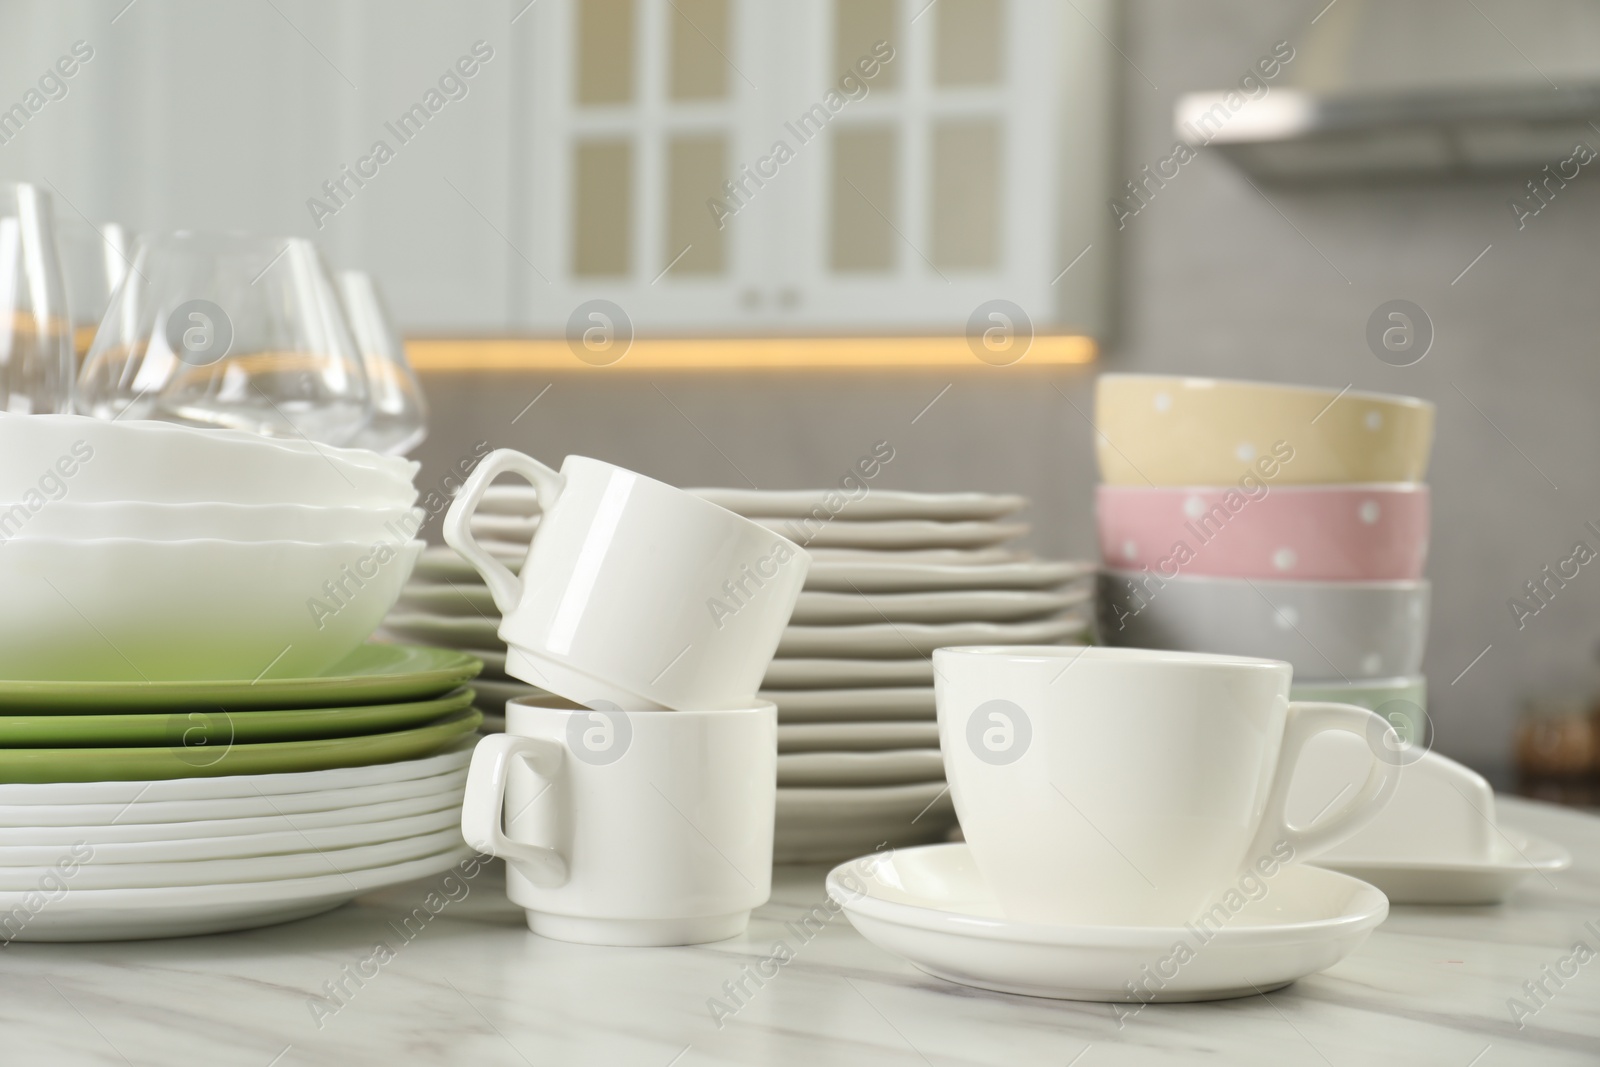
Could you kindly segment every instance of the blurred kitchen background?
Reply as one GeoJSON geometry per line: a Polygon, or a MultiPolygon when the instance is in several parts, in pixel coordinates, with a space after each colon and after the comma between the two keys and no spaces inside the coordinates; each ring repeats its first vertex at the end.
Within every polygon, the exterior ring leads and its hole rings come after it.
{"type": "MultiPolygon", "coordinates": [[[[93,260],[98,227],[243,229],[316,238],[334,266],[371,270],[406,331],[434,413],[419,483],[431,489],[482,440],[556,461],[569,452],[595,455],[679,484],[805,488],[832,483],[878,440],[895,448],[878,484],[893,488],[1010,490],[1032,496],[1033,547],[1053,557],[1093,557],[1092,380],[1103,369],[1257,378],[1413,394],[1436,402],[1429,707],[1438,749],[1493,774],[1509,766],[1523,708],[1587,709],[1600,633],[1600,574],[1582,573],[1521,629],[1507,602],[1600,522],[1596,265],[1600,260],[1600,168],[1573,161],[1578,144],[1600,147],[1600,6],[1579,0],[736,0],[314,0],[9,2],[0,8],[0,176],[49,188],[80,263],[93,260]],[[1432,348],[1409,367],[1380,361],[1366,340],[1369,316],[1394,298],[1415,302],[1432,322],[1432,348]],[[1020,360],[978,358],[993,300],[1010,301],[1020,360]],[[594,324],[637,337],[620,359],[580,359],[567,337],[594,324]],[[1228,92],[1189,159],[1175,116],[1201,117],[1228,92]],[[773,176],[728,195],[743,166],[773,176]],[[70,55],[74,74],[44,81],[70,55]]],[[[93,319],[94,271],[77,269],[73,299],[93,319]]]]}

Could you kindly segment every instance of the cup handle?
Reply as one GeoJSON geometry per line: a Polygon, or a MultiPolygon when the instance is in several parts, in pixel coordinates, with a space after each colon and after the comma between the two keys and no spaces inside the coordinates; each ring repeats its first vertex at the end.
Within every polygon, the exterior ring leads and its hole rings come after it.
{"type": "Polygon", "coordinates": [[[1373,765],[1355,795],[1330,816],[1320,819],[1312,827],[1296,827],[1289,823],[1286,810],[1290,788],[1301,753],[1314,736],[1332,730],[1342,730],[1367,739],[1394,728],[1371,711],[1353,705],[1315,702],[1291,702],[1276,773],[1269,794],[1260,830],[1247,855],[1247,862],[1271,852],[1276,843],[1287,842],[1293,849],[1293,861],[1302,862],[1337,845],[1371,822],[1387,804],[1399,783],[1401,766],[1373,754],[1373,765]]]}
{"type": "Polygon", "coordinates": [[[565,487],[566,481],[563,475],[529,456],[511,449],[499,449],[489,454],[477,465],[455,497],[447,513],[443,527],[444,540],[470,563],[482,576],[502,614],[510,615],[521,601],[522,583],[506,566],[481,548],[470,531],[470,521],[490,483],[503,471],[521,475],[534,487],[541,512],[547,515],[565,487]]]}
{"type": "Polygon", "coordinates": [[[567,861],[555,848],[515,841],[505,835],[503,828],[504,799],[511,758],[524,758],[536,775],[549,781],[564,764],[565,750],[558,742],[506,733],[484,737],[475,748],[466,784],[461,819],[462,834],[467,843],[480,852],[527,865],[531,869],[530,880],[543,887],[552,888],[565,884],[569,876],[567,861]]]}

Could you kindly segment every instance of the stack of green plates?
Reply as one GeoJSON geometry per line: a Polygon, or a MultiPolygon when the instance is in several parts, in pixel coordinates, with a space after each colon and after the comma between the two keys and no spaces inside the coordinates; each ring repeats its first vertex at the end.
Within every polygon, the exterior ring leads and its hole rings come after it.
{"type": "Polygon", "coordinates": [[[361,647],[322,676],[231,682],[148,682],[0,681],[0,783],[138,781],[310,771],[422,758],[450,747],[477,729],[482,716],[472,708],[474,690],[463,686],[482,670],[482,662],[458,651],[420,646],[370,644],[361,647]]]}

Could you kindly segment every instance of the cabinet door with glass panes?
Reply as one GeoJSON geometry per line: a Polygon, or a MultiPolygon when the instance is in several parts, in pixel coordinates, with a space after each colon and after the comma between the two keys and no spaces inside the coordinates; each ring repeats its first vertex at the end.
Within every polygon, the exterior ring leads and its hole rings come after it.
{"type": "Polygon", "coordinates": [[[1109,131],[1109,0],[674,0],[545,0],[534,6],[527,166],[530,283],[525,326],[559,332],[578,305],[600,297],[621,306],[642,334],[933,332],[962,328],[979,304],[1001,297],[1024,307],[1039,329],[1100,334],[1109,262],[1105,245],[1109,131]]]}

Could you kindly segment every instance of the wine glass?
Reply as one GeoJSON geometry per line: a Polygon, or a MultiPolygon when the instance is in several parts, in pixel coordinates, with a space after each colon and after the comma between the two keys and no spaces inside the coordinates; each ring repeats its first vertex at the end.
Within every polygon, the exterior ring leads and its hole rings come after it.
{"type": "Polygon", "coordinates": [[[245,430],[272,437],[291,437],[338,445],[347,444],[363,429],[372,412],[366,374],[328,272],[313,243],[303,239],[183,231],[139,239],[129,272],[113,296],[79,374],[77,404],[80,411],[107,419],[124,417],[245,430]]]}
{"type": "Polygon", "coordinates": [[[114,293],[128,272],[132,257],[131,238],[124,226],[114,222],[102,224],[97,228],[86,220],[63,222],[59,233],[68,301],[73,323],[75,352],[80,357],[86,353],[114,293]]]}
{"type": "Polygon", "coordinates": [[[388,308],[370,274],[349,269],[338,274],[337,281],[351,329],[364,361],[372,403],[372,418],[350,445],[398,455],[406,454],[422,442],[427,433],[427,407],[422,389],[406,358],[403,343],[388,308]]]}
{"type": "Polygon", "coordinates": [[[71,328],[50,196],[33,185],[17,183],[0,185],[0,410],[16,413],[57,413],[71,410],[75,362],[71,328]]]}

